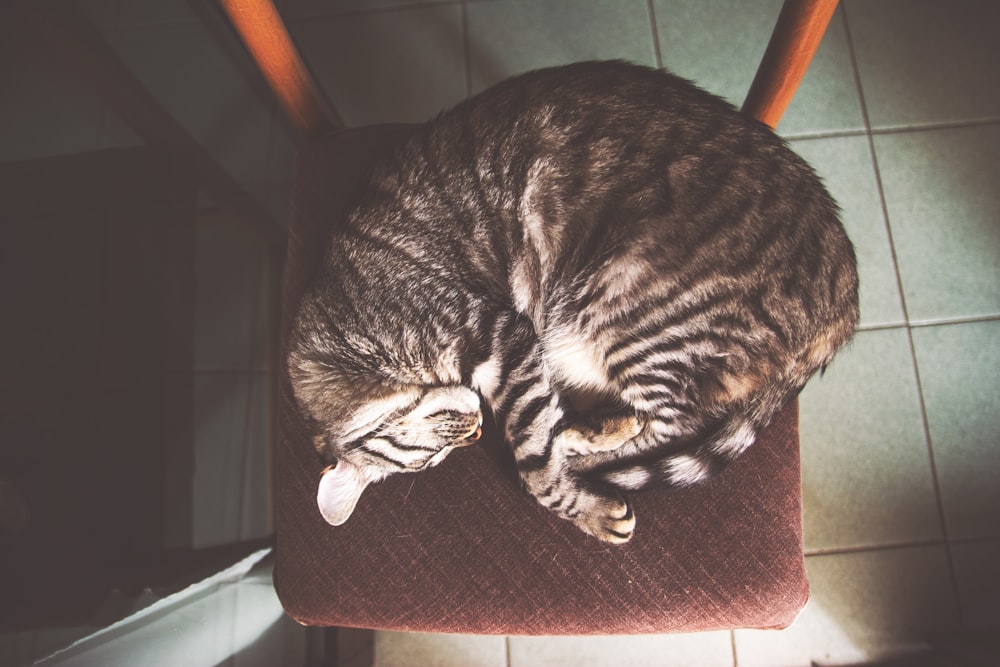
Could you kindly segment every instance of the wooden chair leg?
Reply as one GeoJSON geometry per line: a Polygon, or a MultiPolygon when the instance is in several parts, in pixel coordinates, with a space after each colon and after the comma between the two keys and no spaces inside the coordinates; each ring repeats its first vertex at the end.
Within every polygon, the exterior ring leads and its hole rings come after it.
{"type": "Polygon", "coordinates": [[[809,65],[837,6],[837,0],[785,0],[784,4],[769,43],[743,105],[742,111],[774,128],[781,119],[809,65]]]}
{"type": "Polygon", "coordinates": [[[331,106],[327,104],[318,85],[314,81],[293,43],[279,14],[271,0],[221,0],[220,4],[289,117],[306,137],[318,135],[334,127],[343,127],[343,123],[331,106]]]}

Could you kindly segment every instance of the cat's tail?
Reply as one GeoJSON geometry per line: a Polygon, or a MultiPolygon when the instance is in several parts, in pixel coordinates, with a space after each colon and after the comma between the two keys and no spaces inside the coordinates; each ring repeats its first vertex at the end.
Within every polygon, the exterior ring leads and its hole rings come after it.
{"type": "Polygon", "coordinates": [[[625,456],[602,463],[595,467],[581,466],[585,469],[580,471],[585,478],[613,485],[623,490],[640,490],[650,488],[681,488],[695,485],[708,480],[720,473],[726,466],[737,458],[755,442],[758,428],[748,414],[734,414],[725,418],[713,428],[708,436],[682,443],[670,443],[662,447],[655,447],[631,456],[625,456]]]}

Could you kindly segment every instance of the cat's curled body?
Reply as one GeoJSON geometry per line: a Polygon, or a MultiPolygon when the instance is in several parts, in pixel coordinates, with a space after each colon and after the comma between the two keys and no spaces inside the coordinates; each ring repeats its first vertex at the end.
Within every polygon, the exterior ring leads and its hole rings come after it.
{"type": "Polygon", "coordinates": [[[621,490],[690,485],[710,477],[752,445],[757,432],[851,336],[858,317],[856,261],[833,202],[811,169],[762,124],[746,118],[726,103],[665,72],[619,63],[584,63],[534,72],[502,83],[431,121],[377,167],[356,209],[333,232],[323,265],[304,299],[289,344],[288,362],[295,396],[316,427],[318,452],[332,463],[319,484],[318,504],[333,525],[346,520],[366,485],[393,473],[435,466],[453,449],[478,437],[481,395],[511,446],[524,486],[542,505],[609,543],[629,540],[636,521],[621,490]],[[574,408],[581,396],[598,397],[604,416],[595,421],[574,408]]]}

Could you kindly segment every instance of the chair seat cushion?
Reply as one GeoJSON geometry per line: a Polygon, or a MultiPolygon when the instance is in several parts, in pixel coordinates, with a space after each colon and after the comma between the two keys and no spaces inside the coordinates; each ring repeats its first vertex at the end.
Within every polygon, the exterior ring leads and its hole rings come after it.
{"type": "MultiPolygon", "coordinates": [[[[439,467],[413,475],[398,475],[368,488],[347,524],[330,527],[316,509],[315,494],[322,469],[282,368],[276,457],[276,539],[275,586],[286,611],[302,624],[432,632],[527,635],[666,633],[745,627],[775,628],[789,625],[807,599],[802,544],[797,404],[789,404],[743,457],[708,485],[680,491],[652,491],[632,495],[638,524],[634,538],[625,546],[609,546],[592,539],[541,507],[520,488],[510,454],[494,432],[477,445],[455,452],[439,467]]],[[[411,126],[392,125],[345,130],[310,144],[298,157],[284,292],[283,335],[288,332],[302,294],[321,259],[329,229],[342,218],[374,162],[413,131],[411,126]]]]}

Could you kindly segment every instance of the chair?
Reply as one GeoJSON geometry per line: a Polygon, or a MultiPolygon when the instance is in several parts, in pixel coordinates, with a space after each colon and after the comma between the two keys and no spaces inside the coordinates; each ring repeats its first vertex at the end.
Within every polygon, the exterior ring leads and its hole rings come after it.
{"type": "MultiPolygon", "coordinates": [[[[315,493],[323,463],[316,457],[286,377],[280,377],[279,425],[275,458],[276,538],[275,587],[288,613],[304,625],[434,632],[519,635],[666,633],[738,628],[782,628],[794,621],[809,595],[803,558],[797,404],[791,402],[740,460],[709,485],[672,493],[650,492],[632,496],[640,524],[633,541],[619,548],[600,544],[546,511],[519,490],[510,457],[496,437],[457,453],[438,467],[415,476],[399,475],[369,488],[350,521],[334,529],[316,511],[315,493]]],[[[266,0],[224,0],[223,4],[284,103],[310,138],[298,157],[285,275],[282,333],[287,334],[300,299],[320,259],[329,227],[344,216],[372,164],[414,130],[412,125],[386,125],[331,132],[313,113],[293,110],[323,105],[308,101],[312,92],[301,65],[287,68],[290,43],[280,49],[279,66],[267,51],[282,40],[280,20],[266,0]]],[[[835,8],[835,0],[787,0],[744,110],[774,126],[801,78],[835,8]]]]}

